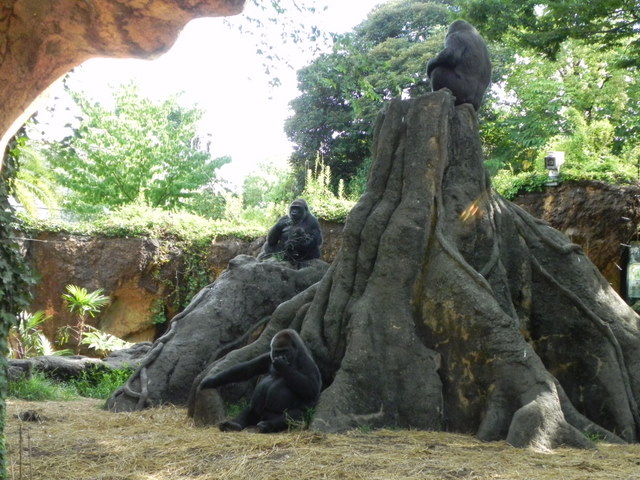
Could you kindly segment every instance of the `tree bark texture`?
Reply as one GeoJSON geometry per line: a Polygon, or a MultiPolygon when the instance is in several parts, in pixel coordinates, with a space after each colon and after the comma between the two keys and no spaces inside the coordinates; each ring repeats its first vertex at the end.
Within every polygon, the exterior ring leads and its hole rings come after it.
{"type": "Polygon", "coordinates": [[[149,58],[167,51],[187,22],[195,17],[233,15],[242,12],[245,0],[1,0],[0,5],[0,100],[3,109],[0,118],[0,151],[4,151],[7,140],[31,113],[29,107],[38,95],[69,70],[93,56],[149,58]]]}
{"type": "MultiPolygon", "coordinates": [[[[577,245],[570,243],[565,236],[494,193],[483,166],[476,114],[470,105],[454,106],[453,97],[445,90],[410,100],[393,100],[379,117],[374,134],[374,160],[366,191],[346,221],[342,249],[321,281],[310,290],[279,306],[259,340],[208,366],[207,373],[214,373],[267,350],[269,340],[279,328],[296,327],[311,349],[323,375],[323,391],[312,422],[312,429],[334,432],[359,426],[431,429],[473,433],[483,440],[505,439],[514,446],[547,449],[562,445],[589,447],[591,443],[584,434],[596,434],[609,441],[636,441],[640,424],[637,402],[640,397],[640,340],[638,316],[615,293],[577,245]]],[[[215,390],[196,393],[190,404],[190,413],[199,424],[209,424],[222,416],[215,390]]]]}

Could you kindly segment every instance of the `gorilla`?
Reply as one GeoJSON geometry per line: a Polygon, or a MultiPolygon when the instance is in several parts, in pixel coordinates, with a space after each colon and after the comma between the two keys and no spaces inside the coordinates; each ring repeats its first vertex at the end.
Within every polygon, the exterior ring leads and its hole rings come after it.
{"type": "Polygon", "coordinates": [[[259,258],[264,259],[281,253],[286,261],[297,262],[320,258],[320,247],[323,241],[319,223],[315,217],[310,213],[306,201],[302,199],[295,199],[289,207],[289,214],[281,217],[268,233],[267,238],[259,258]]]}
{"type": "Polygon", "coordinates": [[[226,370],[204,379],[199,389],[216,388],[229,383],[247,380],[257,375],[266,374],[258,382],[251,398],[250,405],[235,418],[218,424],[221,431],[240,431],[250,426],[257,426],[258,432],[265,433],[281,431],[287,428],[290,421],[302,421],[306,410],[315,406],[319,398],[321,387],[321,379],[320,372],[308,349],[296,331],[291,329],[287,329],[279,331],[272,339],[270,351],[250,360],[234,366],[226,370]]]}
{"type": "Polygon", "coordinates": [[[427,65],[427,75],[431,80],[433,92],[447,87],[456,98],[455,105],[460,105],[464,103],[471,103],[477,112],[479,110],[484,94],[490,82],[492,68],[485,42],[476,29],[470,24],[463,20],[458,20],[450,25],[444,44],[444,49],[435,57],[430,60],[427,65]]]}

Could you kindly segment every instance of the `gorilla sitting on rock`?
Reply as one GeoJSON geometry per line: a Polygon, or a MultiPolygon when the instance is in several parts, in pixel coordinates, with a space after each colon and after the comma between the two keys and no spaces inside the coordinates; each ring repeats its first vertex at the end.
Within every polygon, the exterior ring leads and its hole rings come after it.
{"type": "Polygon", "coordinates": [[[320,258],[320,247],[322,243],[322,234],[318,220],[310,213],[306,201],[302,199],[295,199],[289,207],[289,214],[281,217],[275,225],[270,229],[262,252],[259,257],[260,260],[279,255],[285,260],[292,262],[300,262],[320,258]]]}
{"type": "Polygon", "coordinates": [[[477,112],[478,111],[491,79],[492,68],[486,44],[483,38],[473,26],[464,20],[457,20],[450,25],[445,39],[444,48],[438,55],[430,60],[427,65],[427,74],[431,81],[433,92],[445,88],[449,89],[456,98],[455,105],[471,103],[477,112]]]}
{"type": "Polygon", "coordinates": [[[278,332],[272,339],[270,352],[265,353],[251,360],[244,362],[204,379],[200,385],[200,389],[216,388],[229,383],[248,380],[256,376],[265,374],[257,384],[248,407],[232,420],[228,420],[219,424],[220,431],[239,431],[255,425],[260,433],[267,433],[285,430],[292,421],[303,421],[306,410],[315,406],[319,398],[321,387],[321,378],[319,370],[308,349],[296,331],[291,329],[286,329],[278,332]]]}

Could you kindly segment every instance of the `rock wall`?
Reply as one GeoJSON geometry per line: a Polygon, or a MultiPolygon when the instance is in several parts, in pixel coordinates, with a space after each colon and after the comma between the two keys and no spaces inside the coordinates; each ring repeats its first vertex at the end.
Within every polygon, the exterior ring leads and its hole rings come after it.
{"type": "Polygon", "coordinates": [[[547,221],[551,226],[567,235],[573,242],[581,245],[587,255],[617,292],[624,294],[626,286],[625,280],[629,242],[637,239],[640,222],[640,186],[615,186],[600,182],[584,182],[565,182],[556,187],[547,187],[544,192],[521,194],[514,202],[536,217],[547,221]]]}
{"type": "MultiPolygon", "coordinates": [[[[138,238],[90,237],[44,232],[26,243],[28,261],[37,273],[39,280],[33,291],[34,299],[31,307],[32,311],[43,310],[53,318],[44,324],[44,331],[48,338],[54,339],[59,327],[75,323],[75,317],[67,312],[61,297],[65,290],[66,285],[73,284],[91,291],[101,288],[111,299],[109,306],[96,318],[89,321],[91,325],[131,342],[154,340],[167,326],[154,324],[159,315],[170,319],[178,312],[176,306],[185,306],[191,298],[180,298],[190,277],[185,252],[169,241],[138,238]]],[[[233,238],[220,239],[211,245],[205,256],[205,266],[209,282],[213,282],[227,267],[230,260],[241,254],[257,256],[265,239],[261,237],[249,243],[233,238]]],[[[330,263],[334,258],[339,247],[342,225],[321,221],[324,239],[322,259],[330,263]]]]}
{"type": "MultiPolygon", "coordinates": [[[[41,278],[34,290],[33,311],[41,309],[54,318],[44,326],[47,336],[53,339],[58,328],[74,322],[74,317],[67,312],[61,300],[66,285],[73,284],[92,290],[102,288],[113,300],[100,316],[90,321],[94,326],[132,342],[152,340],[165,328],[152,322],[160,313],[171,319],[177,312],[176,305],[185,305],[189,299],[177,298],[189,277],[185,264],[185,253],[172,243],[150,239],[128,238],[84,237],[44,232],[28,245],[28,259],[41,278]]],[[[640,219],[640,186],[619,187],[597,182],[579,182],[547,188],[544,192],[523,194],[514,201],[531,214],[548,222],[580,245],[616,291],[624,295],[624,278],[628,252],[626,245],[635,238],[640,219]]],[[[264,240],[260,238],[250,243],[227,237],[212,244],[206,255],[206,266],[210,283],[225,270],[230,260],[241,254],[257,255],[264,240]]],[[[335,259],[341,242],[342,224],[321,221],[324,239],[322,259],[330,263],[335,259]]]]}

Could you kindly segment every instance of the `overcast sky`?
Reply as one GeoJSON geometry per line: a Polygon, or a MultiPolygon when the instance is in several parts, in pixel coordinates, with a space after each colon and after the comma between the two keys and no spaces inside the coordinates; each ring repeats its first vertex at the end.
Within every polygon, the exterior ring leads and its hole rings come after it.
{"type": "MultiPolygon", "coordinates": [[[[132,79],[141,86],[142,92],[158,99],[183,91],[185,100],[200,107],[206,112],[202,127],[211,136],[213,156],[230,155],[233,163],[222,168],[226,178],[237,183],[260,162],[271,161],[284,164],[292,149],[283,131],[284,120],[289,116],[288,103],[299,94],[296,87],[295,69],[281,68],[277,73],[283,85],[275,89],[269,85],[269,76],[265,74],[262,60],[256,52],[256,38],[240,32],[236,25],[243,19],[235,17],[227,17],[226,22],[221,18],[196,19],[187,25],[170,51],[156,60],[138,60],[92,59],[76,69],[70,80],[71,85],[99,97],[109,91],[110,86],[128,82],[132,79]]],[[[315,14],[315,23],[325,30],[337,33],[348,31],[364,20],[372,8],[385,0],[320,0],[315,3],[319,6],[327,4],[327,11],[315,14]]],[[[301,45],[284,45],[275,34],[274,41],[279,54],[285,53],[296,69],[308,64],[312,59],[308,49],[301,45]]],[[[248,0],[245,14],[261,18],[252,2],[248,0]]]]}

